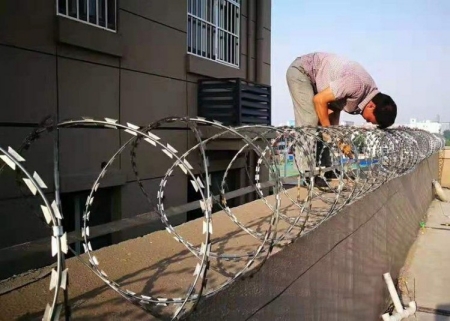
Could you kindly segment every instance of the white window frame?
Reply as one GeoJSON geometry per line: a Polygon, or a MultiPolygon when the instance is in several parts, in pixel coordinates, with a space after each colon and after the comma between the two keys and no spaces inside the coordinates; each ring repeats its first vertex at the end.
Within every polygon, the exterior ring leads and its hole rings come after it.
{"type": "Polygon", "coordinates": [[[192,55],[200,57],[236,68],[240,68],[240,33],[241,13],[240,0],[187,0],[188,9],[187,16],[187,52],[192,55]]]}
{"type": "Polygon", "coordinates": [[[86,0],[87,21],[80,19],[80,15],[79,0],[75,0],[76,4],[77,17],[73,17],[69,15],[69,0],[63,0],[66,4],[66,13],[64,14],[59,12],[59,0],[56,0],[56,12],[57,16],[60,16],[82,23],[102,29],[110,32],[117,33],[117,17],[118,13],[117,0],[114,0],[115,11],[114,22],[114,29],[107,28],[108,22],[108,2],[109,1],[105,0],[105,26],[101,26],[99,23],[99,0],[86,0]],[[89,5],[90,1],[96,1],[96,23],[89,22],[89,5]]]}

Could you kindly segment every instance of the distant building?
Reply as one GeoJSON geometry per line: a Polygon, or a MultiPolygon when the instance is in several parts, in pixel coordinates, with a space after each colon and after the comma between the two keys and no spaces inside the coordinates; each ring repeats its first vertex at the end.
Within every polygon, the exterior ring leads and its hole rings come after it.
{"type": "Polygon", "coordinates": [[[442,133],[447,130],[450,130],[450,123],[448,122],[444,123],[441,123],[441,129],[442,133]]]}
{"type": "Polygon", "coordinates": [[[350,121],[342,120],[341,122],[340,120],[340,125],[343,126],[354,126],[355,124],[355,122],[354,121],[350,121]]]}
{"type": "Polygon", "coordinates": [[[375,125],[369,122],[367,122],[363,124],[356,127],[360,127],[366,129],[373,129],[377,128],[377,125],[375,125]]]}
{"type": "Polygon", "coordinates": [[[282,127],[283,126],[287,126],[291,127],[295,126],[295,120],[289,120],[285,122],[279,124],[278,126],[282,127]]]}
{"type": "Polygon", "coordinates": [[[287,126],[295,126],[295,120],[288,120],[287,122],[287,126]]]}
{"type": "Polygon", "coordinates": [[[438,134],[441,133],[442,126],[439,122],[435,122],[428,120],[426,120],[422,122],[416,121],[418,120],[414,118],[410,118],[410,123],[405,126],[412,128],[416,128],[428,131],[429,132],[438,134]]]}

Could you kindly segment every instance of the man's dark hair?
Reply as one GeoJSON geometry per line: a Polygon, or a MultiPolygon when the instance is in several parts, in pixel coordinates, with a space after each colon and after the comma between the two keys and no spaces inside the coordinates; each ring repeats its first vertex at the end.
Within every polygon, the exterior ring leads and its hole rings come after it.
{"type": "Polygon", "coordinates": [[[379,128],[381,129],[386,128],[394,124],[397,114],[397,107],[395,103],[391,97],[383,93],[379,93],[373,97],[372,101],[375,105],[374,114],[379,128]]]}

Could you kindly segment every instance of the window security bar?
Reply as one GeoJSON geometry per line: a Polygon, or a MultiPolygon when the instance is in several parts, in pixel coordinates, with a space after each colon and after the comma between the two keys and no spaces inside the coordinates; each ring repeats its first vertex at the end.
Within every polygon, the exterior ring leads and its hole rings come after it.
{"type": "Polygon", "coordinates": [[[239,68],[240,60],[240,1],[226,0],[188,0],[188,18],[187,35],[188,53],[239,68]]]}
{"type": "Polygon", "coordinates": [[[57,15],[61,16],[101,28],[106,30],[115,32],[117,29],[117,0],[56,0],[57,15]]]}

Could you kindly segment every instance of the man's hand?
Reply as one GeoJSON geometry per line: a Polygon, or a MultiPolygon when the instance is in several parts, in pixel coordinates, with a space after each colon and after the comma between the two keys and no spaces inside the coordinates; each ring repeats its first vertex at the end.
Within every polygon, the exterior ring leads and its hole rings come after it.
{"type": "MultiPolygon", "coordinates": [[[[354,158],[354,154],[350,145],[343,142],[341,141],[343,140],[338,140],[337,144],[339,149],[341,150],[344,155],[352,159],[354,158]]],[[[321,135],[324,142],[330,144],[332,141],[331,136],[327,133],[323,132],[321,135]]]]}
{"type": "Polygon", "coordinates": [[[331,143],[331,136],[327,133],[323,132],[322,134],[322,138],[324,142],[329,143],[331,143]]]}
{"type": "Polygon", "coordinates": [[[346,144],[342,142],[339,142],[338,147],[339,145],[339,149],[340,148],[344,155],[351,159],[355,158],[354,157],[354,154],[350,145],[346,144]]]}

